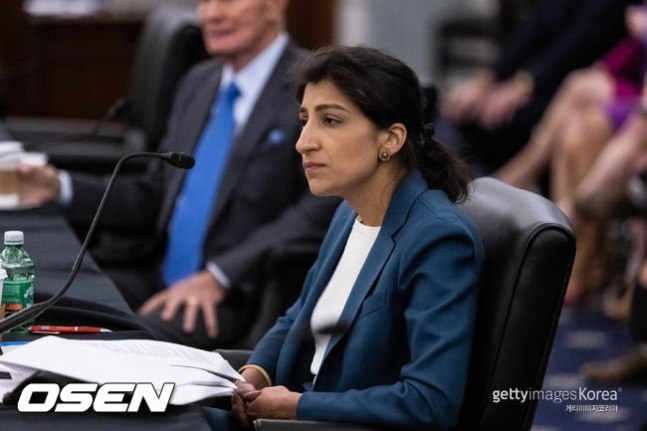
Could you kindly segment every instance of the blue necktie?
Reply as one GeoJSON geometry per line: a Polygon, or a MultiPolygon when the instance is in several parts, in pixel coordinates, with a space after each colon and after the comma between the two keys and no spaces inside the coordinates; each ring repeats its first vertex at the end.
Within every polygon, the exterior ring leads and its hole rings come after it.
{"type": "Polygon", "coordinates": [[[235,120],[233,114],[235,100],[241,94],[233,81],[227,88],[221,91],[212,110],[211,117],[203,132],[194,154],[196,161],[195,167],[188,171],[184,183],[176,201],[175,208],[169,227],[169,236],[163,270],[163,276],[167,287],[177,281],[193,274],[201,268],[204,239],[206,235],[211,212],[225,168],[235,128],[235,120]]]}

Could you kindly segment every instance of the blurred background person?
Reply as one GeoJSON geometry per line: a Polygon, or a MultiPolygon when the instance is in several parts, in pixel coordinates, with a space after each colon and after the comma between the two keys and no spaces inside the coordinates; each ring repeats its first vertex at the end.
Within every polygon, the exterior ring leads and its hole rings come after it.
{"type": "Polygon", "coordinates": [[[583,220],[592,219],[606,221],[620,217],[633,217],[633,229],[635,270],[628,274],[631,278],[623,296],[617,302],[614,307],[605,309],[607,315],[626,321],[635,344],[624,352],[616,352],[610,359],[584,363],[579,370],[582,376],[591,382],[608,385],[629,384],[644,384],[647,380],[647,272],[647,230],[644,216],[647,212],[647,197],[645,175],[647,169],[647,85],[645,85],[639,106],[630,116],[620,131],[607,145],[601,153],[589,173],[577,188],[571,207],[567,208],[576,226],[583,220]]]}
{"type": "MultiPolygon", "coordinates": [[[[320,239],[338,202],[312,196],[307,187],[300,158],[293,147],[300,131],[296,119],[297,105],[285,86],[288,66],[305,54],[291,43],[285,29],[286,0],[246,0],[242,1],[202,0],[196,5],[207,51],[215,58],[194,67],[180,85],[160,151],[183,151],[196,156],[196,166],[190,171],[177,170],[158,160],[151,161],[146,174],[118,180],[102,218],[102,224],[130,230],[139,227],[144,230],[155,227],[155,236],[145,244],[129,242],[125,234],[104,245],[112,255],[122,257],[121,264],[103,268],[113,279],[128,302],[159,339],[210,349],[234,344],[247,328],[250,306],[244,286],[253,281],[263,257],[273,247],[299,240],[320,239]]],[[[56,200],[62,203],[70,220],[85,221],[93,215],[106,184],[93,176],[67,175],[48,166],[40,169],[25,168],[22,173],[23,201],[29,203],[56,200]]]]}
{"type": "MultiPolygon", "coordinates": [[[[644,182],[644,173],[647,168],[647,124],[643,111],[643,107],[646,90],[643,86],[643,95],[634,103],[634,108],[621,127],[608,142],[604,143],[597,156],[586,170],[582,170],[579,181],[573,181],[570,193],[562,197],[557,203],[571,220],[577,233],[578,241],[578,254],[566,297],[567,303],[576,304],[584,303],[609,282],[616,250],[607,246],[609,242],[609,224],[611,220],[624,219],[641,214],[645,207],[644,182]]],[[[587,152],[589,141],[574,138],[563,143],[564,147],[560,152],[565,176],[572,170],[581,165],[582,153],[587,152]]],[[[628,233],[629,238],[634,242],[633,246],[641,259],[643,251],[642,230],[638,234],[628,233]]],[[[584,117],[579,129],[596,130],[591,123],[596,121],[595,117],[584,117]]],[[[632,284],[635,279],[635,274],[630,273],[629,279],[632,284]]],[[[593,138],[582,130],[581,136],[593,138]]]]}
{"type": "Polygon", "coordinates": [[[528,140],[535,124],[539,121],[550,101],[564,79],[571,71],[590,66],[625,35],[624,14],[627,5],[637,3],[637,0],[538,0],[508,39],[500,48],[499,53],[490,67],[474,72],[472,76],[449,90],[441,102],[440,116],[437,122],[439,138],[447,143],[461,147],[477,170],[476,175],[490,174],[502,166],[520,150],[528,140]]]}
{"type": "MultiPolygon", "coordinates": [[[[494,173],[494,176],[509,184],[528,189],[541,190],[541,183],[551,161],[561,133],[586,110],[602,110],[610,126],[595,132],[605,135],[597,140],[604,141],[610,136],[611,131],[617,129],[634,106],[640,94],[644,67],[644,40],[645,18],[644,6],[627,6],[626,15],[626,24],[629,35],[615,45],[604,57],[589,68],[574,71],[569,74],[552,100],[540,122],[536,125],[529,141],[520,152],[494,173]]],[[[591,147],[592,156],[582,153],[582,157],[593,158],[600,152],[591,147]]],[[[560,185],[554,185],[558,190],[560,185]]]]}
{"type": "MultiPolygon", "coordinates": [[[[590,68],[572,72],[551,102],[544,117],[536,127],[530,140],[522,150],[492,175],[510,184],[521,187],[545,193],[570,215],[571,200],[581,181],[590,172],[600,153],[607,143],[638,105],[644,71],[645,8],[641,5],[627,7],[626,19],[629,35],[615,46],[603,59],[590,68]],[[547,177],[548,185],[541,187],[547,177]]],[[[610,283],[614,275],[617,251],[607,221],[588,219],[577,222],[578,250],[565,303],[571,305],[582,302],[595,291],[610,283]]]]}

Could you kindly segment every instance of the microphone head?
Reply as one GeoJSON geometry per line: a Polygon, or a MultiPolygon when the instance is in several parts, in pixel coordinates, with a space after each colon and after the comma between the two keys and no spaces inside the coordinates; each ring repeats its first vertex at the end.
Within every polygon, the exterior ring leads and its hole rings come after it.
{"type": "Polygon", "coordinates": [[[170,164],[181,169],[191,169],[195,164],[195,160],[193,157],[182,152],[178,153],[179,152],[171,152],[162,154],[165,161],[170,164]]]}

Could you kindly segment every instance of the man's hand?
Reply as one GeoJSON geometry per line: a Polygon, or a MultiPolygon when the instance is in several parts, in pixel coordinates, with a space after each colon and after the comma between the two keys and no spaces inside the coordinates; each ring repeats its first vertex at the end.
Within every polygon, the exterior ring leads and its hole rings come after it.
{"type": "Polygon", "coordinates": [[[274,419],[297,419],[297,404],[302,394],[289,391],[285,386],[270,386],[258,391],[248,392],[241,396],[247,405],[247,416],[251,419],[263,418],[274,419]]]}
{"type": "Polygon", "coordinates": [[[218,328],[216,312],[216,307],[224,300],[226,291],[209,271],[203,270],[174,284],[167,289],[151,297],[139,309],[139,315],[145,315],[158,308],[163,307],[161,318],[166,321],[172,320],[180,307],[184,307],[184,315],[183,330],[189,333],[194,331],[199,311],[203,312],[207,335],[211,338],[216,338],[218,334],[218,328]]]}
{"type": "Polygon", "coordinates": [[[19,184],[19,197],[21,205],[39,205],[58,200],[60,193],[60,183],[57,170],[51,165],[40,166],[24,165],[20,165],[18,170],[19,184]]]}

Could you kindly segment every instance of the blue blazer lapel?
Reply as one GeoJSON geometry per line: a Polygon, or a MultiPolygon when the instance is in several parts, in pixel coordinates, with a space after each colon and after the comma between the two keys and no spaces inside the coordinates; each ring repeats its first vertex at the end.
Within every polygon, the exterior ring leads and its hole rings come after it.
{"type": "Polygon", "coordinates": [[[332,335],[323,359],[324,362],[329,353],[348,331],[356,317],[365,298],[369,293],[393,250],[395,244],[392,238],[392,232],[386,231],[383,226],[356,280],[339,320],[336,330],[332,335]]]}
{"type": "Polygon", "coordinates": [[[327,285],[334,271],[343,252],[355,218],[355,213],[348,211],[349,217],[332,222],[328,232],[337,232],[329,246],[323,245],[321,256],[327,256],[321,263],[318,273],[309,286],[305,297],[305,302],[290,329],[283,343],[284,348],[277,369],[276,381],[290,382],[294,376],[299,374],[294,368],[306,368],[309,373],[311,357],[301,357],[299,362],[297,358],[304,343],[313,338],[310,331],[310,321],[315,306],[324,289],[327,285]]]}
{"type": "MultiPolygon", "coordinates": [[[[388,260],[395,246],[394,236],[404,224],[411,207],[416,198],[428,188],[419,172],[415,171],[404,179],[394,194],[384,219],[382,228],[362,268],[340,318],[339,330],[333,333],[322,363],[324,368],[329,353],[349,331],[361,307],[362,303],[371,290],[388,260]]],[[[347,209],[345,217],[339,219],[335,218],[329,228],[329,234],[336,234],[329,246],[326,239],[320,253],[320,258],[324,257],[317,275],[307,287],[305,302],[283,343],[284,348],[281,354],[277,371],[277,381],[292,381],[291,376],[296,375],[295,368],[309,367],[312,357],[298,357],[304,341],[310,339],[310,320],[315,306],[335,270],[350,234],[356,215],[353,211],[347,209]]],[[[343,202],[342,206],[349,205],[343,202]]]]}
{"type": "MultiPolygon", "coordinates": [[[[384,266],[388,260],[395,246],[394,236],[404,224],[410,209],[417,197],[427,189],[427,185],[419,171],[415,171],[404,178],[394,193],[384,218],[382,227],[369,253],[354,285],[340,318],[337,330],[332,336],[325,353],[322,364],[324,363],[329,353],[348,331],[356,318],[363,302],[374,286],[384,266]]],[[[332,266],[326,282],[336,267],[332,266]]],[[[333,264],[338,263],[339,255],[333,264]]],[[[348,238],[348,232],[344,238],[348,238]]]]}

